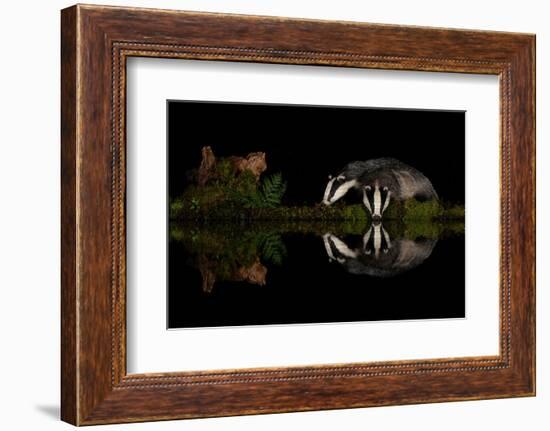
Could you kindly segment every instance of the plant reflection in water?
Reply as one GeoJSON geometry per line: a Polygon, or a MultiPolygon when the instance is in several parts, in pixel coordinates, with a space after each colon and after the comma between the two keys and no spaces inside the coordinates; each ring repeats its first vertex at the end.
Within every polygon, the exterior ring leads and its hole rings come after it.
{"type": "MultiPolygon", "coordinates": [[[[391,277],[411,270],[422,264],[432,253],[440,237],[446,237],[463,234],[464,223],[429,223],[425,224],[373,223],[369,226],[365,223],[320,223],[299,221],[290,223],[258,223],[250,224],[228,223],[197,225],[191,223],[175,224],[171,230],[171,240],[180,243],[186,250],[187,264],[197,269],[201,275],[203,292],[211,292],[216,282],[228,281],[239,282],[262,286],[267,284],[269,266],[284,267],[287,254],[287,239],[301,235],[319,238],[318,253],[326,253],[331,263],[337,263],[343,267],[347,273],[380,278],[391,277]]],[[[291,246],[296,247],[295,240],[291,246]]]]}

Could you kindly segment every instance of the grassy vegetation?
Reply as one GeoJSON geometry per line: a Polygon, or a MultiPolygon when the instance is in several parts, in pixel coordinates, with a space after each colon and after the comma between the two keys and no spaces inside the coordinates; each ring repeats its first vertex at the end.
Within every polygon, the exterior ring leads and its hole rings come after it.
{"type": "MultiPolygon", "coordinates": [[[[253,220],[310,221],[340,221],[344,220],[353,221],[370,221],[370,215],[363,205],[359,204],[350,205],[338,204],[327,206],[320,204],[310,206],[247,207],[240,202],[227,200],[211,205],[205,204],[205,199],[200,199],[195,196],[189,196],[173,200],[170,204],[170,218],[176,220],[198,220],[202,221],[217,220],[249,221],[253,220]]],[[[424,221],[464,220],[464,207],[460,205],[451,205],[433,201],[420,202],[413,199],[402,203],[398,202],[393,202],[384,214],[384,220],[400,220],[408,222],[412,222],[417,220],[424,221]]]]}
{"type": "MultiPolygon", "coordinates": [[[[347,221],[352,223],[359,222],[363,224],[370,222],[370,215],[362,204],[347,205],[342,201],[328,207],[320,203],[312,206],[284,206],[283,201],[286,185],[280,173],[264,177],[258,182],[251,172],[245,171],[236,176],[229,160],[220,159],[216,165],[216,171],[209,182],[205,186],[189,185],[183,195],[170,202],[170,218],[174,220],[191,220],[203,222],[224,220],[242,222],[265,220],[292,221],[347,221]]],[[[404,202],[393,201],[384,214],[384,220],[399,220],[404,222],[423,221],[464,220],[464,206],[434,201],[421,202],[412,199],[404,202]]]]}
{"type": "Polygon", "coordinates": [[[430,201],[420,202],[414,199],[412,199],[402,202],[392,202],[384,214],[384,219],[395,220],[402,220],[406,222],[420,220],[464,220],[464,206],[432,200],[430,201]]]}

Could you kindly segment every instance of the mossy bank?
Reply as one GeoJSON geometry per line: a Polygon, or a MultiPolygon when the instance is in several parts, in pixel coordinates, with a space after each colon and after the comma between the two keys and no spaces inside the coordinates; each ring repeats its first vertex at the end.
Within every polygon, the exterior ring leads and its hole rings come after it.
{"type": "MultiPolygon", "coordinates": [[[[186,188],[182,195],[171,200],[169,211],[171,220],[193,220],[197,221],[226,220],[243,222],[256,220],[303,221],[361,221],[370,222],[370,214],[362,204],[347,205],[342,201],[329,207],[320,203],[310,206],[293,206],[285,205],[284,198],[287,186],[281,173],[257,176],[247,169],[236,174],[234,164],[230,159],[218,159],[209,172],[208,181],[203,184],[193,183],[186,188]]],[[[464,220],[464,206],[433,200],[422,202],[412,199],[404,202],[393,201],[384,213],[384,220],[425,221],[464,220]]]]}

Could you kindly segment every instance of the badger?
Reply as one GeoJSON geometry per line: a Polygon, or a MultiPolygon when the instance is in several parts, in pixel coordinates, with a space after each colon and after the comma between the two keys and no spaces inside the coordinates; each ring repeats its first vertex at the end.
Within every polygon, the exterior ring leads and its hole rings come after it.
{"type": "Polygon", "coordinates": [[[340,199],[352,188],[361,189],[358,180],[364,173],[368,171],[372,164],[371,161],[356,161],[347,164],[337,176],[329,175],[329,180],[325,189],[323,200],[323,203],[328,206],[340,199]]]}
{"type": "Polygon", "coordinates": [[[439,198],[429,179],[418,170],[396,159],[390,158],[379,158],[361,162],[353,162],[347,165],[337,177],[330,179],[326,187],[323,201],[324,205],[330,205],[342,197],[352,188],[359,189],[362,193],[362,201],[374,220],[380,220],[384,212],[388,207],[392,199],[401,201],[413,198],[422,201],[439,198]]]}
{"type": "Polygon", "coordinates": [[[330,261],[340,263],[348,273],[383,278],[392,277],[415,268],[424,262],[431,254],[438,240],[430,239],[413,240],[407,239],[397,239],[392,242],[387,231],[383,228],[382,223],[372,225],[363,237],[361,247],[353,248],[341,239],[330,233],[323,235],[324,246],[330,261]]]}

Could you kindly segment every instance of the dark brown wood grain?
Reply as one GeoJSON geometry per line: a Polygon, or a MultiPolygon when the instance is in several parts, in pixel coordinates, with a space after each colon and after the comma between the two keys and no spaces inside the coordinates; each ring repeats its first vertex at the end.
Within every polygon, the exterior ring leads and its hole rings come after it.
{"type": "Polygon", "coordinates": [[[535,94],[535,39],[534,35],[242,16],[79,5],[62,11],[62,321],[62,419],[75,425],[371,406],[535,395],[535,182],[534,102],[535,94]],[[501,213],[500,354],[495,357],[442,358],[429,360],[298,367],[126,375],[125,326],[126,269],[125,252],[125,141],[126,58],[137,56],[291,64],[495,74],[501,78],[501,213]]]}
{"type": "Polygon", "coordinates": [[[61,415],[64,420],[73,423],[77,423],[77,349],[76,311],[77,307],[76,294],[76,141],[76,57],[76,8],[67,9],[62,15],[61,30],[61,72],[62,76],[61,95],[61,213],[61,253],[62,257],[61,276],[62,289],[61,294],[61,362],[62,366],[61,375],[61,415]]]}

